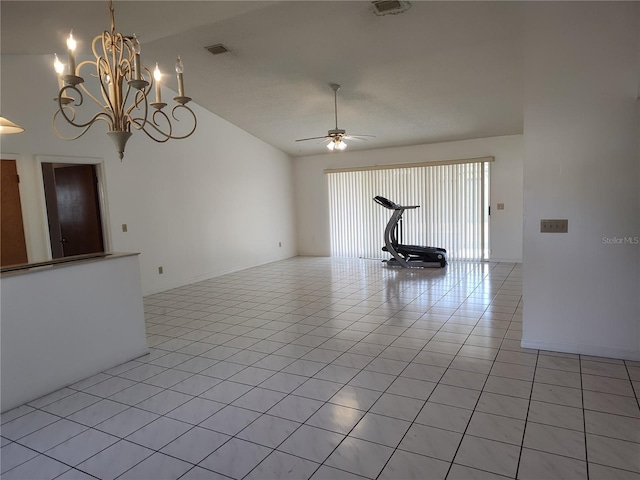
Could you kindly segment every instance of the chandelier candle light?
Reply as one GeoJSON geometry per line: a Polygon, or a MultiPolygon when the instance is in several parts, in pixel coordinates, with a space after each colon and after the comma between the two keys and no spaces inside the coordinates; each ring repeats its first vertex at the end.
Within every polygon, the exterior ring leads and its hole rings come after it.
{"type": "Polygon", "coordinates": [[[169,115],[162,109],[168,104],[162,102],[161,91],[161,75],[157,62],[153,73],[141,64],[141,46],[137,36],[125,36],[115,31],[114,10],[112,0],[107,0],[111,22],[111,31],[105,31],[93,39],[92,50],[95,60],[82,61],[76,65],[76,42],[71,31],[67,41],[68,63],[66,67],[55,54],[54,68],[59,78],[58,108],[53,117],[53,129],[58,137],[67,140],[75,140],[85,134],[93,124],[100,120],[107,124],[109,137],[113,140],[122,161],[126,143],[132,134],[132,129],[144,131],[154,141],[163,143],[171,139],[183,139],[193,135],[197,125],[196,113],[186,104],[192,99],[184,95],[183,64],[179,55],[175,66],[178,84],[178,95],[172,99],[176,102],[169,115]],[[86,96],[98,106],[98,111],[86,121],[78,120],[77,114],[86,96]],[[94,87],[100,93],[94,94],[89,91],[80,72],[85,66],[96,70],[89,75],[96,79],[94,87]],[[176,115],[186,111],[187,133],[181,134],[174,133],[174,122],[180,121],[176,115]],[[67,124],[82,129],[76,136],[64,136],[57,127],[67,124]],[[155,102],[149,102],[148,97],[155,83],[155,102]]]}

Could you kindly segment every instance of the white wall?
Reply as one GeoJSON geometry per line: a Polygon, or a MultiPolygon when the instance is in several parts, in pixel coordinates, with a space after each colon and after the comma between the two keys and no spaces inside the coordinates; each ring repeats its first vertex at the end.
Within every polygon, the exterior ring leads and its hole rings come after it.
{"type": "Polygon", "coordinates": [[[640,29],[640,4],[636,2],[532,2],[526,5],[524,152],[524,304],[523,347],[636,359],[640,359],[640,246],[636,243],[607,243],[606,238],[640,237],[639,126],[638,104],[640,69],[638,53],[640,29]],[[539,233],[539,221],[545,218],[568,218],[569,231],[565,234],[539,233]]]}
{"type": "MultiPolygon", "coordinates": [[[[198,118],[197,132],[189,139],[158,144],[150,140],[141,132],[136,132],[127,144],[124,160],[120,161],[102,123],[97,124],[81,139],[71,142],[60,140],[52,133],[51,118],[55,110],[54,98],[57,93],[57,80],[52,70],[50,56],[22,56],[2,55],[2,113],[26,129],[21,135],[2,136],[2,154],[17,154],[19,173],[23,174],[21,187],[29,239],[30,261],[42,259],[48,237],[42,199],[24,193],[38,192],[40,170],[36,155],[92,157],[104,162],[104,167],[110,229],[111,251],[140,251],[143,292],[147,294],[233,271],[297,255],[295,229],[292,160],[289,156],[192,103],[198,118]],[[122,233],[122,224],[127,224],[128,232],[122,233]],[[163,266],[164,274],[158,275],[158,266],[163,266]]],[[[165,89],[163,98],[172,98],[175,93],[165,89]]],[[[184,85],[188,91],[188,77],[184,85]]]]}
{"type": "Polygon", "coordinates": [[[5,411],[46,394],[120,364],[148,353],[141,288],[139,263],[136,255],[130,255],[62,264],[56,267],[4,274],[1,280],[2,296],[1,308],[2,322],[1,364],[2,384],[0,410],[5,411]]]}
{"type": "MultiPolygon", "coordinates": [[[[327,182],[323,170],[329,168],[340,168],[472,158],[486,156],[494,156],[496,161],[491,164],[491,210],[490,231],[491,259],[497,261],[522,261],[522,135],[507,136],[406,147],[359,151],[348,151],[296,158],[294,162],[295,195],[297,207],[298,245],[300,255],[329,256],[330,250],[329,212],[327,182]],[[496,210],[496,203],[504,203],[505,210],[496,210]]],[[[381,246],[384,232],[380,232],[381,246]]]]}

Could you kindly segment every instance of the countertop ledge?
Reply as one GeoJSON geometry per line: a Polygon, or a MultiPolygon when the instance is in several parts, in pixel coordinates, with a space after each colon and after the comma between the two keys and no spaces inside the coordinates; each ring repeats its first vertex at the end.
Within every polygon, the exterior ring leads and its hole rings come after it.
{"type": "Polygon", "coordinates": [[[15,265],[7,266],[0,269],[0,274],[2,278],[10,276],[26,274],[38,271],[68,267],[84,263],[88,263],[113,259],[131,256],[136,256],[140,253],[130,252],[101,252],[97,253],[88,254],[66,257],[40,262],[15,265]]]}

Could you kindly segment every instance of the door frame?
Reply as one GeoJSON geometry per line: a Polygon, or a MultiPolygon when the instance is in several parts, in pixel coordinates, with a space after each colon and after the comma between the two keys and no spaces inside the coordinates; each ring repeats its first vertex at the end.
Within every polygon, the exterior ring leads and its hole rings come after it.
{"type": "MultiPolygon", "coordinates": [[[[104,251],[108,252],[112,251],[112,238],[110,225],[106,184],[106,176],[104,159],[100,158],[84,157],[71,157],[59,156],[37,155],[36,160],[38,173],[38,189],[40,193],[40,206],[42,217],[48,224],[48,217],[44,192],[44,182],[42,174],[42,163],[52,163],[81,164],[94,165],[97,178],[97,190],[100,210],[103,239],[104,251]]],[[[48,240],[46,247],[48,258],[52,259],[51,241],[49,230],[44,224],[45,234],[48,240]]]]}

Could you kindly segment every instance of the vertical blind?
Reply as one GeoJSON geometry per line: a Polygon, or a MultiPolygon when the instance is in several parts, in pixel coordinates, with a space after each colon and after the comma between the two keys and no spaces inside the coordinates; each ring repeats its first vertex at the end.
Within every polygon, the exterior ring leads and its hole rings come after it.
{"type": "Polygon", "coordinates": [[[373,197],[380,195],[400,205],[420,205],[419,209],[405,210],[398,234],[399,243],[414,245],[439,247],[447,249],[449,259],[479,260],[488,258],[488,179],[490,156],[478,159],[405,166],[374,167],[365,169],[326,170],[329,189],[331,244],[332,256],[343,257],[388,258],[388,254],[380,249],[384,244],[384,229],[392,214],[391,210],[384,208],[373,201],[373,197]]]}

